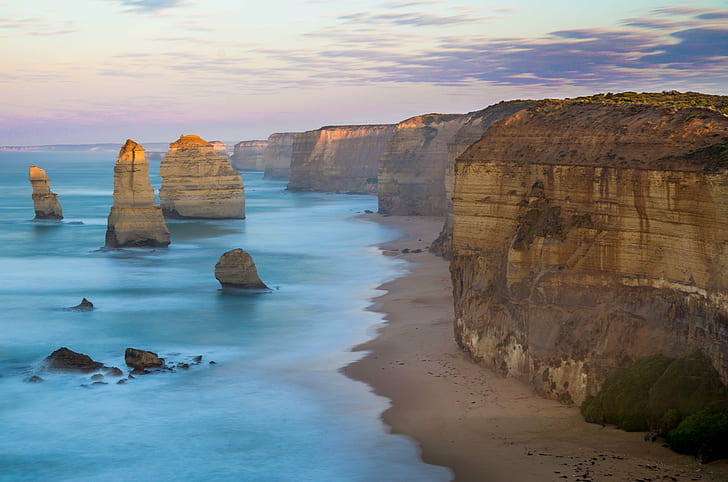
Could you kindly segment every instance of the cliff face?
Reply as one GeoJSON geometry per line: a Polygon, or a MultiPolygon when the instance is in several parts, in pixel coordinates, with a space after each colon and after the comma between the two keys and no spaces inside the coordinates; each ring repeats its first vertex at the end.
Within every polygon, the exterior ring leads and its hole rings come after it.
{"type": "Polygon", "coordinates": [[[114,170],[114,183],[113,204],[108,219],[106,238],[106,247],[165,247],[169,245],[170,237],[160,208],[156,203],[156,199],[149,179],[148,170],[149,166],[144,154],[144,147],[128,139],[121,149],[114,170]]]}
{"type": "Polygon", "coordinates": [[[271,179],[286,180],[290,178],[293,141],[296,133],[273,133],[268,138],[266,147],[263,153],[263,166],[265,179],[271,179]]]}
{"type": "Polygon", "coordinates": [[[448,144],[467,119],[467,115],[455,114],[429,114],[414,117],[406,120],[397,125],[393,136],[387,146],[380,163],[378,174],[378,190],[379,212],[383,214],[440,216],[446,213],[446,198],[444,181],[448,155],[448,144]]]}
{"type": "Polygon", "coordinates": [[[165,218],[201,218],[222,219],[229,218],[240,219],[244,218],[244,189],[241,175],[232,166],[229,161],[216,154],[212,145],[195,135],[187,135],[170,144],[170,148],[164,159],[160,164],[160,174],[162,178],[160,193],[160,202],[165,218]]]}
{"type": "Polygon", "coordinates": [[[268,144],[268,141],[262,140],[253,140],[249,141],[243,141],[234,145],[234,152],[230,159],[233,166],[239,170],[253,170],[262,171],[264,168],[263,154],[268,144]]]}
{"type": "Polygon", "coordinates": [[[29,178],[32,188],[32,198],[34,205],[35,219],[49,219],[58,220],[63,219],[62,209],[57,195],[50,190],[50,181],[45,171],[35,166],[30,166],[29,171],[29,178]]]}
{"type": "Polygon", "coordinates": [[[607,104],[592,102],[545,102],[491,126],[479,140],[459,157],[455,166],[453,251],[451,269],[455,302],[455,333],[458,343],[479,361],[509,376],[527,376],[542,395],[568,402],[578,402],[597,391],[605,376],[614,368],[655,352],[678,357],[700,348],[728,383],[728,144],[717,144],[728,139],[728,117],[714,110],[653,105],[607,104]]]}
{"type": "Polygon", "coordinates": [[[394,125],[363,125],[359,126],[329,126],[295,135],[292,149],[291,176],[287,189],[293,191],[313,191],[361,194],[372,194],[377,192],[377,178],[378,166],[386,145],[393,133],[394,125]]]}
{"type": "Polygon", "coordinates": [[[501,102],[478,111],[467,114],[464,123],[451,139],[447,146],[447,161],[444,178],[445,198],[445,222],[441,233],[431,246],[431,251],[447,259],[451,257],[453,220],[452,209],[452,200],[454,185],[454,171],[456,159],[471,145],[480,139],[484,132],[495,122],[507,118],[519,111],[533,106],[536,101],[516,100],[515,101],[501,102]]]}

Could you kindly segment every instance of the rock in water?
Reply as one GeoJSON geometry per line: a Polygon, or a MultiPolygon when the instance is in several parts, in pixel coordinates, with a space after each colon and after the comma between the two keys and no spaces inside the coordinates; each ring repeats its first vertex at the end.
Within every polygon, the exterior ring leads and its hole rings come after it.
{"type": "Polygon", "coordinates": [[[239,248],[227,252],[222,255],[215,267],[215,277],[221,284],[223,288],[261,290],[265,290],[269,289],[261,280],[258,275],[257,270],[251,256],[243,250],[239,248]]]}
{"type": "Polygon", "coordinates": [[[93,361],[88,355],[75,352],[65,347],[62,347],[55,351],[45,359],[45,368],[49,370],[64,371],[77,371],[85,373],[95,371],[103,366],[101,363],[93,361]]]}
{"type": "Polygon", "coordinates": [[[85,298],[83,298],[80,304],[77,305],[68,309],[68,310],[75,311],[92,311],[94,308],[94,304],[85,298]]]}
{"type": "Polygon", "coordinates": [[[264,170],[264,179],[278,179],[282,180],[290,178],[293,143],[296,133],[273,133],[268,138],[266,146],[262,156],[262,162],[264,170]]]}
{"type": "Polygon", "coordinates": [[[121,149],[114,170],[114,192],[113,197],[114,203],[108,218],[108,225],[106,235],[106,246],[115,248],[122,247],[165,247],[169,245],[169,233],[160,208],[156,203],[155,195],[150,182],[148,172],[149,165],[145,157],[143,147],[131,140],[127,140],[121,149]]]}
{"type": "Polygon", "coordinates": [[[160,174],[162,178],[162,185],[160,191],[160,203],[165,217],[172,218],[244,219],[245,198],[242,177],[232,166],[229,160],[217,154],[212,144],[195,135],[187,135],[170,144],[170,148],[160,166],[160,174]]]}
{"type": "Polygon", "coordinates": [[[131,348],[127,348],[125,352],[125,361],[128,366],[136,370],[144,370],[150,368],[160,368],[164,366],[164,359],[159,358],[157,354],[153,352],[131,348]]]}
{"type": "Polygon", "coordinates": [[[239,170],[255,170],[260,171],[264,170],[264,163],[263,156],[268,144],[268,140],[251,140],[247,141],[242,141],[234,145],[234,153],[230,159],[233,166],[239,170]]]}
{"type": "Polygon", "coordinates": [[[50,181],[45,171],[34,165],[29,167],[29,179],[33,188],[32,197],[34,203],[35,219],[44,219],[59,220],[63,218],[62,209],[57,195],[50,190],[50,181]]]}

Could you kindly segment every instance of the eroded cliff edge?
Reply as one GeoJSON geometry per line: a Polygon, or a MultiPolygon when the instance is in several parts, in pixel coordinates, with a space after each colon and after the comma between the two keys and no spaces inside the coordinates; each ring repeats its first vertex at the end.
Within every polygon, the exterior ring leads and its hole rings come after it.
{"type": "Polygon", "coordinates": [[[394,131],[394,124],[375,125],[327,126],[319,129],[296,134],[293,140],[290,179],[287,189],[293,191],[310,191],[358,194],[375,194],[377,190],[377,177],[379,162],[384,150],[394,131]]]}
{"type": "Polygon", "coordinates": [[[268,145],[268,140],[251,140],[239,142],[235,144],[233,154],[230,158],[233,167],[239,170],[253,170],[262,171],[264,168],[263,154],[268,145]]]}
{"type": "Polygon", "coordinates": [[[290,178],[293,143],[296,133],[273,133],[268,137],[262,160],[264,172],[264,179],[286,180],[290,178]]]}
{"type": "Polygon", "coordinates": [[[596,391],[613,367],[624,366],[637,358],[656,353],[679,357],[699,348],[711,361],[724,381],[728,382],[728,134],[728,98],[712,96],[711,102],[721,108],[691,107],[689,102],[674,102],[672,94],[658,94],[640,100],[648,103],[614,103],[609,99],[587,99],[580,101],[546,101],[494,124],[456,161],[453,203],[453,230],[451,271],[455,302],[455,335],[458,343],[476,359],[506,375],[527,377],[541,395],[577,404],[596,391]]]}
{"type": "Polygon", "coordinates": [[[446,197],[444,181],[448,156],[448,144],[467,120],[467,116],[462,114],[427,114],[410,118],[396,125],[393,137],[388,143],[380,162],[378,173],[378,209],[381,214],[440,216],[445,215],[446,205],[446,197]]]}

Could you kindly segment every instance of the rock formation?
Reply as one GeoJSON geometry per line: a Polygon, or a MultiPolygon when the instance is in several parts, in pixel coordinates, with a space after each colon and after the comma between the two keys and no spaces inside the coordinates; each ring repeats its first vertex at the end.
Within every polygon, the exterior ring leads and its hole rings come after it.
{"type": "Polygon", "coordinates": [[[98,370],[103,367],[103,364],[92,360],[88,355],[75,352],[65,347],[56,350],[44,360],[44,365],[45,369],[53,371],[76,371],[86,373],[98,370]]]}
{"type": "Polygon", "coordinates": [[[165,217],[171,218],[243,219],[245,202],[243,183],[241,175],[232,166],[229,161],[216,154],[212,144],[195,135],[184,135],[169,145],[170,149],[160,164],[160,174],[162,178],[160,193],[160,204],[165,217]]]}
{"type": "Polygon", "coordinates": [[[293,143],[296,133],[273,133],[268,138],[266,147],[263,153],[264,179],[271,179],[286,180],[290,178],[293,143]]]}
{"type": "Polygon", "coordinates": [[[149,351],[130,348],[126,348],[125,353],[125,363],[136,371],[143,371],[150,368],[160,368],[164,367],[164,359],[159,358],[156,353],[149,351]]]}
{"type": "Polygon", "coordinates": [[[380,214],[440,216],[445,215],[446,201],[444,180],[448,156],[448,143],[468,118],[460,114],[428,114],[410,118],[397,125],[392,138],[389,142],[381,159],[378,172],[378,192],[379,210],[380,214]]]}
{"type": "Polygon", "coordinates": [[[223,288],[261,290],[265,290],[269,289],[261,280],[258,275],[256,267],[249,253],[239,248],[228,251],[221,256],[215,267],[215,276],[223,288]]]}
{"type": "Polygon", "coordinates": [[[463,125],[451,139],[447,147],[447,162],[444,179],[445,195],[445,222],[439,237],[432,243],[430,251],[449,259],[451,251],[453,218],[452,213],[452,199],[454,184],[454,171],[455,161],[470,145],[479,140],[484,132],[495,122],[507,118],[519,111],[534,105],[535,101],[519,100],[498,103],[479,111],[468,113],[463,125]]]}
{"type": "Polygon", "coordinates": [[[94,310],[94,304],[84,297],[78,305],[68,308],[66,308],[66,310],[73,311],[79,311],[83,312],[92,311],[94,310]]]}
{"type": "Polygon", "coordinates": [[[638,358],[657,353],[677,358],[698,349],[709,358],[724,382],[728,382],[728,123],[728,97],[673,93],[653,94],[626,93],[565,101],[544,101],[491,126],[480,139],[456,160],[453,204],[453,250],[451,268],[455,306],[455,339],[473,358],[509,376],[526,376],[541,394],[566,402],[579,402],[596,391],[609,372],[638,358]]]}
{"type": "Polygon", "coordinates": [[[63,218],[62,209],[57,195],[50,190],[50,181],[45,171],[34,165],[29,167],[29,177],[32,187],[32,199],[34,203],[35,219],[48,219],[59,220],[63,218]]]}
{"type": "Polygon", "coordinates": [[[230,157],[227,151],[227,147],[226,144],[221,141],[216,140],[214,141],[210,141],[210,143],[213,147],[213,151],[225,159],[229,161],[230,157]]]}
{"type": "Polygon", "coordinates": [[[148,171],[149,165],[145,158],[143,147],[131,140],[127,140],[120,150],[119,156],[114,169],[114,183],[113,204],[108,219],[108,225],[106,235],[106,246],[115,248],[126,247],[167,247],[170,241],[169,233],[160,208],[156,203],[156,199],[149,178],[148,171]]]}
{"type": "Polygon", "coordinates": [[[379,161],[389,140],[394,132],[394,125],[356,125],[354,126],[330,126],[302,133],[296,135],[293,142],[290,181],[286,189],[293,191],[311,191],[359,194],[374,194],[377,190],[377,177],[379,161]]]}
{"type": "Polygon", "coordinates": [[[234,152],[230,159],[233,166],[239,170],[249,170],[264,171],[264,161],[263,156],[268,144],[268,140],[251,140],[249,141],[242,141],[234,145],[234,152]]]}

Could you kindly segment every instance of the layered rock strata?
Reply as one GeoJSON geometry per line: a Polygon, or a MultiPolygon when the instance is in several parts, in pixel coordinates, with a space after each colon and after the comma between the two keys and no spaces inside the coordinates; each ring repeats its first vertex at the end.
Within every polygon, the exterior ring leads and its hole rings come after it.
{"type": "Polygon", "coordinates": [[[216,140],[214,141],[210,141],[210,143],[213,147],[213,151],[219,155],[224,159],[229,160],[230,156],[227,151],[227,145],[221,141],[216,140]]]}
{"type": "Polygon", "coordinates": [[[447,160],[444,178],[445,204],[445,221],[441,233],[431,246],[431,251],[449,260],[452,247],[452,228],[453,224],[452,207],[452,199],[454,184],[454,174],[455,160],[471,145],[480,139],[484,132],[495,122],[507,118],[519,111],[533,106],[536,101],[520,100],[497,103],[479,111],[468,113],[462,126],[450,140],[447,147],[447,160]]]}
{"type": "Polygon", "coordinates": [[[440,216],[445,215],[446,201],[444,180],[448,157],[448,144],[467,120],[467,116],[460,114],[428,114],[410,118],[397,125],[381,159],[378,172],[378,196],[379,210],[380,214],[440,216]]]}
{"type": "Polygon", "coordinates": [[[269,290],[259,277],[256,267],[252,258],[249,253],[239,248],[228,251],[221,256],[215,267],[215,276],[223,288],[258,290],[269,290]]]}
{"type": "Polygon", "coordinates": [[[656,353],[677,357],[698,349],[710,359],[724,382],[728,382],[728,142],[728,117],[717,110],[670,104],[670,94],[651,96],[652,104],[546,101],[491,126],[478,141],[456,160],[453,204],[454,216],[451,269],[455,306],[455,333],[457,342],[477,360],[503,374],[528,378],[540,394],[566,402],[578,402],[597,391],[608,372],[639,358],[656,353]]]}
{"type": "Polygon", "coordinates": [[[285,180],[290,179],[292,154],[293,150],[293,143],[296,133],[273,133],[268,138],[266,147],[263,153],[264,179],[268,179],[285,180]]]}
{"type": "Polygon", "coordinates": [[[249,141],[242,141],[234,145],[234,152],[230,159],[232,166],[239,170],[249,170],[264,171],[264,153],[268,145],[268,140],[251,140],[249,141]]]}
{"type": "Polygon", "coordinates": [[[240,173],[234,169],[229,161],[216,154],[212,144],[195,135],[183,135],[176,141],[170,144],[168,153],[160,164],[160,174],[162,178],[160,193],[160,203],[165,217],[173,218],[243,219],[245,202],[243,183],[240,173]]]}
{"type": "Polygon", "coordinates": [[[34,165],[29,167],[29,178],[32,188],[32,198],[34,205],[35,219],[47,219],[58,220],[63,219],[62,209],[57,195],[50,190],[50,181],[45,171],[34,165]]]}
{"type": "Polygon", "coordinates": [[[114,183],[113,204],[108,219],[106,238],[106,246],[115,248],[128,247],[167,247],[170,242],[170,236],[161,209],[156,203],[156,199],[148,174],[149,165],[145,157],[144,148],[132,140],[127,140],[120,150],[119,156],[114,169],[114,183]]]}
{"type": "Polygon", "coordinates": [[[352,126],[329,126],[295,135],[292,148],[291,175],[287,189],[293,191],[310,191],[358,194],[374,194],[377,190],[377,177],[379,161],[394,131],[394,125],[354,125],[352,126]]]}

